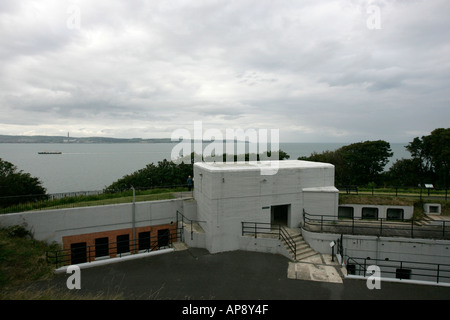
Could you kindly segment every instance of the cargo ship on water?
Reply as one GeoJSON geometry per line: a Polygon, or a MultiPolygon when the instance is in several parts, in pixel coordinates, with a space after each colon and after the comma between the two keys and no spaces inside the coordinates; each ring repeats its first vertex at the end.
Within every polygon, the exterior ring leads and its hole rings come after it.
{"type": "Polygon", "coordinates": [[[38,154],[62,154],[62,152],[58,151],[41,151],[43,152],[38,152],[38,154]]]}

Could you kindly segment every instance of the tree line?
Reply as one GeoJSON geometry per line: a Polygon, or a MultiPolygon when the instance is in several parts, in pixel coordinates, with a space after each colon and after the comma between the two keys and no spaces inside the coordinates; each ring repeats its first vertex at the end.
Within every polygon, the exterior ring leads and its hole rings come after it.
{"type": "Polygon", "coordinates": [[[424,184],[433,184],[435,188],[447,189],[450,181],[450,129],[439,128],[432,131],[430,135],[415,138],[404,147],[411,155],[410,159],[397,159],[387,171],[385,167],[393,153],[388,142],[382,140],[359,142],[344,146],[336,150],[312,154],[308,157],[300,157],[299,160],[326,162],[335,165],[335,182],[337,186],[342,185],[377,186],[381,187],[386,186],[411,187],[424,186],[424,184]]]}
{"type": "MultiPolygon", "coordinates": [[[[105,192],[114,192],[120,190],[128,190],[132,187],[140,189],[148,189],[158,187],[185,186],[187,183],[187,179],[189,176],[193,176],[193,165],[196,160],[205,161],[209,162],[214,161],[210,158],[206,158],[200,155],[192,153],[190,155],[177,161],[169,161],[165,159],[163,161],[159,161],[156,165],[152,163],[148,165],[144,168],[136,171],[119,179],[106,188],[105,192]]],[[[232,156],[225,154],[217,157],[223,162],[232,161],[236,162],[240,157],[236,155],[232,156]]],[[[263,156],[259,154],[250,154],[248,153],[243,156],[244,161],[249,161],[254,159],[259,160],[263,159],[263,156]]],[[[274,156],[281,160],[288,159],[290,156],[285,152],[281,150],[274,156]]],[[[269,151],[266,156],[271,157],[272,155],[269,151]]]]}

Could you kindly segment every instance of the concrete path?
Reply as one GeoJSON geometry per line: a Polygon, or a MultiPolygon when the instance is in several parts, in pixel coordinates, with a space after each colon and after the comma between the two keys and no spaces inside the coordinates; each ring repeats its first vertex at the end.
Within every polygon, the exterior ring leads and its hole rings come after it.
{"type": "Polygon", "coordinates": [[[316,255],[307,258],[297,262],[289,262],[287,277],[290,279],[304,280],[337,283],[342,284],[345,271],[339,264],[336,259],[332,259],[331,255],[316,254],[316,255]]]}

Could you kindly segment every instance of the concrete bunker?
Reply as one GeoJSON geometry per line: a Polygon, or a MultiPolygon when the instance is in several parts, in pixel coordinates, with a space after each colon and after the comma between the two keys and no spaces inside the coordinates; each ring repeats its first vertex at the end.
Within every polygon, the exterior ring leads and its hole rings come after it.
{"type": "Polygon", "coordinates": [[[202,221],[201,226],[205,232],[205,241],[206,249],[213,253],[240,249],[239,240],[242,235],[242,222],[248,222],[259,223],[273,226],[280,225],[292,228],[299,228],[303,220],[303,212],[319,215],[331,215],[337,217],[338,201],[338,191],[334,186],[334,166],[330,164],[296,160],[244,162],[221,163],[199,162],[194,164],[194,179],[196,183],[194,193],[197,204],[197,215],[196,220],[202,221]],[[278,168],[273,174],[264,174],[263,168],[278,168]]]}

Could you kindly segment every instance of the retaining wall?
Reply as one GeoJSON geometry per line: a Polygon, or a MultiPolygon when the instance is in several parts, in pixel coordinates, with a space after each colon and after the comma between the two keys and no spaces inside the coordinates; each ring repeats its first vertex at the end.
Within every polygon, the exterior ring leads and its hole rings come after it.
{"type": "Polygon", "coordinates": [[[196,212],[196,208],[195,201],[183,199],[173,199],[157,201],[139,202],[135,203],[134,218],[133,224],[133,203],[85,207],[35,211],[7,214],[0,215],[0,227],[6,227],[16,225],[21,225],[32,232],[35,239],[63,244],[63,237],[97,233],[134,228],[174,224],[177,220],[177,210],[188,216],[195,216],[196,212]]]}

